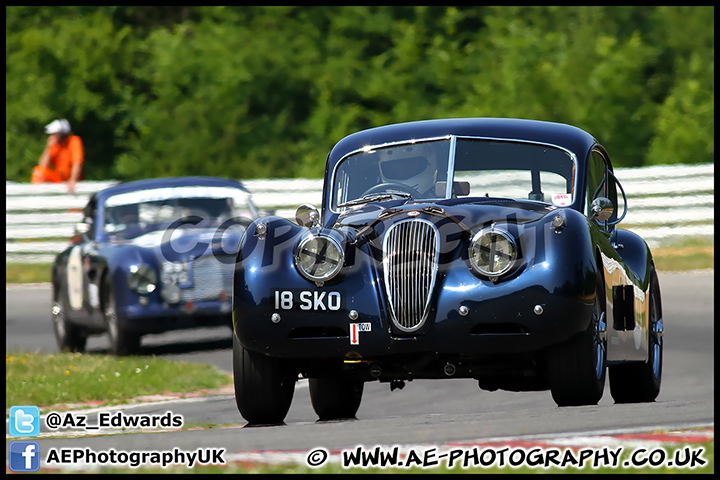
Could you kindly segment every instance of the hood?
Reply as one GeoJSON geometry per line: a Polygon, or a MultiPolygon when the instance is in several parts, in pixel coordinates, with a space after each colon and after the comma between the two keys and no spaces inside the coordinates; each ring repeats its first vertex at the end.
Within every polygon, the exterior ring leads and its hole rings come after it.
{"type": "Polygon", "coordinates": [[[224,230],[217,228],[180,228],[173,230],[161,230],[150,232],[132,239],[116,241],[117,244],[132,245],[142,248],[156,250],[157,257],[162,261],[183,261],[209,254],[236,255],[240,240],[245,228],[235,225],[224,230]]]}
{"type": "Polygon", "coordinates": [[[346,211],[329,219],[328,227],[337,228],[343,228],[348,227],[358,229],[364,228],[381,216],[389,219],[397,215],[414,210],[421,211],[425,209],[434,216],[451,216],[471,228],[476,225],[489,225],[493,223],[508,223],[521,225],[537,221],[551,212],[556,211],[559,207],[539,202],[497,198],[486,198],[482,197],[466,198],[458,198],[429,203],[404,203],[406,201],[384,202],[382,206],[378,204],[369,204],[353,210],[346,211]]]}

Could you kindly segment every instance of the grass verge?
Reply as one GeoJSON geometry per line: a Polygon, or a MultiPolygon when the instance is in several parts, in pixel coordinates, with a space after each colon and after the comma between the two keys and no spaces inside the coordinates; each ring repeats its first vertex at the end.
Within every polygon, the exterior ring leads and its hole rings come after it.
{"type": "Polygon", "coordinates": [[[21,263],[13,262],[11,263],[6,263],[6,284],[44,283],[49,283],[51,280],[51,265],[42,263],[21,263]]]}
{"type": "Polygon", "coordinates": [[[710,239],[688,239],[683,241],[662,246],[651,249],[657,270],[661,272],[684,271],[710,269],[714,269],[714,241],[710,239]]]}
{"type": "Polygon", "coordinates": [[[92,354],[70,353],[42,354],[36,353],[10,352],[6,354],[6,410],[12,405],[30,405],[45,406],[91,402],[102,402],[108,405],[124,403],[127,399],[139,396],[173,392],[191,392],[204,389],[214,389],[230,384],[232,379],[211,365],[180,362],[141,356],[118,357],[92,354]]]}

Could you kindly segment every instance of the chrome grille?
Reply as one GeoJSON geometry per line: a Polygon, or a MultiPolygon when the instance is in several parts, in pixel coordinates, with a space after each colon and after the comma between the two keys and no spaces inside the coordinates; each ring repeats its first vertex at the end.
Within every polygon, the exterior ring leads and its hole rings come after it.
{"type": "Polygon", "coordinates": [[[218,299],[222,293],[226,293],[229,299],[232,295],[233,277],[235,255],[218,255],[217,259],[212,253],[198,258],[192,262],[192,269],[193,287],[188,289],[181,289],[181,300],[184,301],[198,302],[218,299]]]}
{"type": "Polygon", "coordinates": [[[388,230],[383,243],[383,256],[384,278],[392,316],[392,320],[399,330],[409,332],[419,329],[427,317],[430,300],[430,295],[434,285],[437,271],[439,251],[439,233],[433,224],[425,220],[417,219],[410,219],[392,225],[388,230]]]}

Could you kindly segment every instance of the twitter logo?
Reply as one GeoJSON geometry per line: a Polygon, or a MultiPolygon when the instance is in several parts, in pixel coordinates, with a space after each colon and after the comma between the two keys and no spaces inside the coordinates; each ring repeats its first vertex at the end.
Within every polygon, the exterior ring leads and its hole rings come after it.
{"type": "Polygon", "coordinates": [[[38,436],[40,432],[40,412],[38,406],[12,406],[9,411],[9,432],[11,436],[20,437],[27,437],[38,436]]]}

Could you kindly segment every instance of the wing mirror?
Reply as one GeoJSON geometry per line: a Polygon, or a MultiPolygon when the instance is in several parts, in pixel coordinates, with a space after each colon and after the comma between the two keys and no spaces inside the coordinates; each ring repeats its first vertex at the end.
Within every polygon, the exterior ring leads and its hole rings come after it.
{"type": "Polygon", "coordinates": [[[592,217],[599,221],[603,222],[609,219],[612,215],[614,211],[614,207],[612,203],[608,198],[604,197],[596,197],[591,204],[591,211],[592,217]]]}
{"type": "Polygon", "coordinates": [[[81,222],[76,224],[75,230],[76,234],[84,235],[84,234],[88,233],[90,229],[90,225],[89,224],[84,222],[81,222]]]}
{"type": "Polygon", "coordinates": [[[87,234],[90,230],[90,224],[83,222],[81,222],[76,224],[75,228],[74,233],[71,239],[71,243],[76,245],[80,243],[83,236],[87,234]]]}
{"type": "Polygon", "coordinates": [[[312,228],[320,224],[320,216],[318,210],[313,206],[305,204],[299,206],[296,212],[296,223],[300,226],[312,228]]]}

